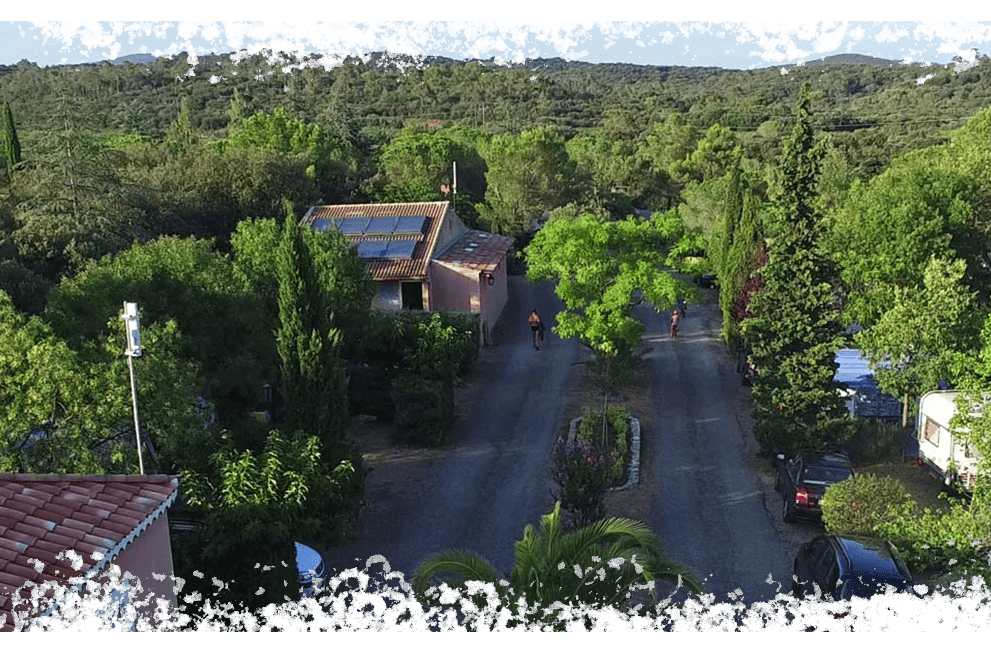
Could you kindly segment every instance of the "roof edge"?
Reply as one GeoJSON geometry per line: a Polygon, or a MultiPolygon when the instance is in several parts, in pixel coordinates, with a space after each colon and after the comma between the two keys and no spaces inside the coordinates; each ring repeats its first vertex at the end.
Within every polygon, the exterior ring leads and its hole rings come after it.
{"type": "Polygon", "coordinates": [[[176,488],[165,500],[150,513],[122,539],[104,554],[103,558],[96,563],[83,577],[84,578],[69,588],[61,601],[52,605],[48,610],[36,618],[48,616],[58,609],[64,600],[70,593],[79,591],[84,584],[95,577],[105,568],[132,542],[138,537],[176,501],[178,494],[178,478],[172,475],[171,482],[176,488]]]}

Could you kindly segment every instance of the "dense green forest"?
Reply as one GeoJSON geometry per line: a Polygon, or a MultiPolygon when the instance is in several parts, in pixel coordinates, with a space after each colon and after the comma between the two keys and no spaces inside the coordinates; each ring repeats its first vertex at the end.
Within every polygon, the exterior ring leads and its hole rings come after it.
{"type": "Polygon", "coordinates": [[[991,60],[928,67],[862,60],[747,71],[535,60],[519,65],[375,55],[341,61],[254,56],[179,56],[145,65],[0,66],[0,356],[5,373],[0,385],[0,471],[134,472],[136,463],[125,442],[131,418],[122,345],[121,299],[139,302],[147,354],[139,363],[143,424],[157,448],[151,468],[183,475],[190,499],[218,543],[177,543],[178,564],[217,563],[242,552],[221,532],[248,530],[241,541],[272,561],[292,553],[287,530],[305,530],[324,541],[340,538],[361,495],[362,463],[347,435],[347,364],[377,357],[430,383],[440,404],[455,372],[449,360],[470,358],[470,322],[378,322],[369,308],[374,289],[361,261],[342,238],[299,231],[294,224],[307,206],[320,203],[447,200],[457,162],[457,211],[470,226],[513,235],[522,251],[539,220],[619,221],[641,208],[657,213],[657,226],[678,240],[660,258],[681,272],[717,272],[727,344],[768,356],[774,327],[748,337],[741,323],[778,302],[749,300],[756,294],[811,295],[776,263],[759,271],[797,233],[814,247],[817,305],[808,310],[830,327],[857,321],[864,329],[855,341],[875,359],[905,358],[907,363],[878,377],[885,391],[915,396],[942,381],[973,388],[991,379],[991,60]],[[258,425],[245,414],[271,405],[273,425],[258,425]],[[791,206],[802,206],[804,226],[789,222],[791,206]],[[807,165],[795,156],[799,126],[807,165]],[[794,108],[804,85],[800,117],[794,108]]]}

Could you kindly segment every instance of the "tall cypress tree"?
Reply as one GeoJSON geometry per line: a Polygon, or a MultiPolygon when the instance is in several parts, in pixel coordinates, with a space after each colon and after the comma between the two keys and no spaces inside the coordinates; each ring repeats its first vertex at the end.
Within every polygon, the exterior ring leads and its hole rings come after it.
{"type": "Polygon", "coordinates": [[[837,273],[819,248],[820,216],[816,207],[817,185],[825,143],[815,138],[811,121],[808,85],[802,89],[797,106],[795,127],[784,144],[779,164],[781,182],[775,202],[776,212],[772,235],[767,245],[768,260],[757,272],[763,286],[751,299],[750,310],[754,316],[744,321],[743,329],[752,347],[751,360],[757,367],[752,403],[756,437],[766,452],[788,452],[803,448],[835,448],[845,443],[851,432],[843,403],[833,379],[836,371],[835,353],[842,345],[842,328],[837,298],[833,286],[837,273]]]}
{"type": "Polygon", "coordinates": [[[349,418],[347,378],[340,355],[341,332],[331,324],[332,316],[327,313],[325,292],[320,284],[313,260],[294,215],[292,203],[285,201],[286,217],[276,259],[280,326],[277,333],[277,347],[282,369],[282,388],[289,426],[320,438],[323,443],[325,457],[332,468],[350,455],[350,445],[346,435],[349,418]]]}
{"type": "Polygon", "coordinates": [[[6,165],[8,177],[12,177],[16,166],[21,162],[21,150],[16,131],[9,103],[4,102],[0,114],[0,147],[6,165]]]}

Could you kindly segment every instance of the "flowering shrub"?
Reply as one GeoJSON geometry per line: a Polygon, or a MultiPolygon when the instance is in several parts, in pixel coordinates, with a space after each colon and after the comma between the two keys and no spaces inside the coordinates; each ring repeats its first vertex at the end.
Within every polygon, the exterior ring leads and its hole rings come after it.
{"type": "Polygon", "coordinates": [[[552,477],[559,487],[553,496],[574,517],[576,526],[585,526],[604,517],[603,497],[611,481],[611,469],[617,457],[615,451],[607,454],[582,438],[576,437],[574,441],[569,443],[559,436],[553,452],[552,477]]]}

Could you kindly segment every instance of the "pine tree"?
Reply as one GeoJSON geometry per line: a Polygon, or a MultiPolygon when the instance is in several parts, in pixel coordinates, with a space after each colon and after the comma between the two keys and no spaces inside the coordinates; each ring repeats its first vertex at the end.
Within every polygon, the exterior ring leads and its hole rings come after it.
{"type": "Polygon", "coordinates": [[[818,246],[820,219],[816,206],[817,184],[825,143],[815,138],[811,122],[808,85],[803,88],[797,107],[797,121],[789,139],[785,141],[779,162],[780,184],[775,202],[776,220],[767,248],[769,260],[756,274],[763,286],[751,299],[750,308],[754,316],[743,322],[744,332],[752,347],[751,359],[757,369],[753,392],[752,410],[755,421],[755,435],[766,452],[788,452],[803,448],[834,448],[843,444],[850,434],[849,422],[845,417],[845,408],[833,379],[836,370],[835,353],[842,345],[842,328],[837,300],[832,284],[836,276],[835,271],[818,246]]]}
{"type": "Polygon", "coordinates": [[[9,103],[4,102],[0,114],[0,146],[6,166],[8,178],[11,178],[17,165],[21,162],[21,151],[9,103]]]}

